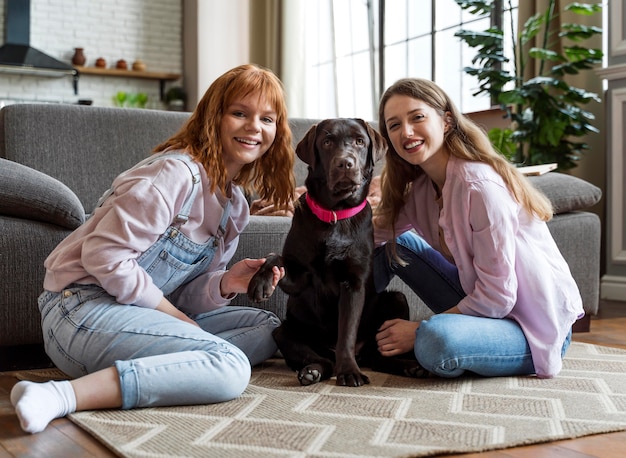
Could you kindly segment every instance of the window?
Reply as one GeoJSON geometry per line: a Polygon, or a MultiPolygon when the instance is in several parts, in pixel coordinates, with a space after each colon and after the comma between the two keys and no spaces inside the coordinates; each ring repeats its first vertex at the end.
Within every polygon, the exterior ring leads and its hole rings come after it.
{"type": "MultiPolygon", "coordinates": [[[[287,58],[284,62],[286,79],[295,74],[300,75],[300,89],[306,96],[299,98],[299,106],[290,106],[291,115],[313,118],[337,117],[359,117],[370,120],[376,120],[378,100],[384,89],[402,77],[419,77],[431,79],[444,88],[463,112],[480,111],[492,106],[486,96],[473,96],[477,86],[476,79],[464,73],[463,68],[470,65],[474,52],[453,35],[458,29],[485,30],[495,19],[505,31],[511,26],[516,27],[516,15],[502,9],[502,0],[496,0],[496,9],[492,17],[477,17],[462,10],[454,0],[318,0],[313,2],[300,0],[299,7],[303,26],[296,29],[301,35],[300,40],[305,43],[303,55],[298,58],[287,58]],[[301,71],[291,72],[289,67],[303,65],[301,71]]],[[[518,0],[512,0],[511,3],[515,14],[518,0]]],[[[289,0],[290,8],[297,3],[289,0]]],[[[294,20],[286,14],[288,21],[294,20]]]]}

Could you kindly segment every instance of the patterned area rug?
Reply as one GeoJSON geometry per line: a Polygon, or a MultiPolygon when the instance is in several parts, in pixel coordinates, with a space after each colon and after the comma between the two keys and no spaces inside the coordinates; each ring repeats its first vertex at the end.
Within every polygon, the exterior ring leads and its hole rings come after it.
{"type": "Polygon", "coordinates": [[[371,384],[358,388],[336,387],[334,380],[308,387],[301,387],[294,374],[279,360],[272,360],[254,370],[250,386],[240,398],[223,404],[124,411],[83,412],[70,415],[71,420],[92,434],[118,454],[125,457],[163,456],[174,457],[362,457],[416,457],[447,453],[476,452],[622,430],[626,430],[626,351],[581,343],[573,343],[564,362],[564,369],[558,377],[548,380],[526,377],[481,378],[470,377],[448,380],[436,378],[416,380],[367,371],[371,384]]]}

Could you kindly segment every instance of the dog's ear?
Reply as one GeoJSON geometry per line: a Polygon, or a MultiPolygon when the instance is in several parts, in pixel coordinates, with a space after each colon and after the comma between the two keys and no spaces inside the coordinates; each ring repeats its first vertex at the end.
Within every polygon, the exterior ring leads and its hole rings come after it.
{"type": "Polygon", "coordinates": [[[315,142],[317,130],[317,123],[310,128],[300,142],[296,145],[296,155],[304,162],[314,169],[315,165],[315,142]]]}

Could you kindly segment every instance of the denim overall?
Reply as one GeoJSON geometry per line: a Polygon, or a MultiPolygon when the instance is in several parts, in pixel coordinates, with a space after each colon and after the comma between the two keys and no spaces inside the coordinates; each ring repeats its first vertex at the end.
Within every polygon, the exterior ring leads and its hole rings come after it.
{"type": "MultiPolygon", "coordinates": [[[[213,403],[231,399],[242,393],[250,378],[250,366],[271,356],[277,350],[270,333],[280,322],[272,313],[252,308],[229,306],[191,317],[198,323],[197,327],[159,311],[137,306],[120,304],[99,286],[72,284],[60,292],[44,291],[39,299],[46,351],[56,366],[74,378],[115,365],[120,377],[123,401],[122,408],[213,403]]],[[[183,161],[189,168],[194,183],[192,190],[172,224],[156,242],[137,259],[138,264],[149,273],[153,281],[166,295],[206,271],[214,256],[220,238],[224,235],[230,209],[230,201],[224,210],[217,234],[201,244],[193,242],[179,230],[185,224],[200,186],[200,176],[197,164],[186,154],[170,153],[153,156],[139,163],[136,168],[169,156],[183,161]]],[[[101,197],[98,206],[114,192],[111,188],[101,197]]]]}

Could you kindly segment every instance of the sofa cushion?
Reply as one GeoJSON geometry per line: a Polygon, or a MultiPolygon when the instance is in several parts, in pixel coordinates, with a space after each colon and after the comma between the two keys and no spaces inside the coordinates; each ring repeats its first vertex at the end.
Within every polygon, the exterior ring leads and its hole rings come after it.
{"type": "Polygon", "coordinates": [[[85,213],[83,207],[78,198],[68,187],[59,181],[43,173],[12,161],[0,158],[0,214],[51,223],[69,229],[75,229],[85,221],[85,213]]]}
{"type": "Polygon", "coordinates": [[[602,195],[600,188],[579,178],[566,174],[554,172],[550,172],[539,176],[532,176],[528,179],[551,200],[554,209],[554,213],[559,214],[584,209],[592,206],[599,202],[602,195]]]}
{"type": "Polygon", "coordinates": [[[66,184],[79,198],[85,211],[89,213],[93,210],[99,198],[109,187],[115,177],[149,155],[154,148],[179,130],[189,117],[189,113],[158,110],[85,106],[65,104],[25,104],[8,105],[0,110],[0,156],[44,173],[66,184]]]}

